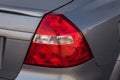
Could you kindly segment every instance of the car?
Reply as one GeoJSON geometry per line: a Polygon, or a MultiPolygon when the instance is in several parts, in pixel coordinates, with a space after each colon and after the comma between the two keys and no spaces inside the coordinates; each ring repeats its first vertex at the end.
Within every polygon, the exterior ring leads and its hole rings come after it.
{"type": "Polygon", "coordinates": [[[0,0],[0,80],[120,80],[120,22],[120,0],[0,0]]]}

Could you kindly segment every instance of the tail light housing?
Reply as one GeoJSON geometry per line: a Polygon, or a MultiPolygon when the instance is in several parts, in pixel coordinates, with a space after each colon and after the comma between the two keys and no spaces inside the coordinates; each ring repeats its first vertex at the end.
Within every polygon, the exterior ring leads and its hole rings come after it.
{"type": "Polygon", "coordinates": [[[24,62],[25,64],[41,66],[52,67],[68,67],[77,65],[85,62],[91,59],[92,57],[92,55],[89,47],[86,40],[85,39],[83,35],[77,27],[69,20],[63,15],[61,14],[55,14],[51,13],[53,14],[46,14],[43,18],[36,32],[32,42],[30,46],[29,50],[24,62]]]}

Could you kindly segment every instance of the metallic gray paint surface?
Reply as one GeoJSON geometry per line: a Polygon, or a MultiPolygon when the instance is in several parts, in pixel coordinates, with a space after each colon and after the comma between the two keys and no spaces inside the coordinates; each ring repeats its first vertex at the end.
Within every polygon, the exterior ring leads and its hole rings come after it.
{"type": "Polygon", "coordinates": [[[81,0],[75,0],[74,2],[54,12],[62,13],[70,19],[83,33],[89,44],[95,59],[98,65],[102,65],[107,64],[113,62],[115,62],[117,59],[118,55],[120,51],[119,49],[120,45],[118,37],[119,36],[118,31],[118,23],[120,19],[120,15],[119,17],[120,11],[120,0],[97,0],[93,1],[89,0],[85,0],[84,2],[81,0]]]}
{"type": "MultiPolygon", "coordinates": [[[[118,27],[117,23],[119,22],[120,16],[119,17],[120,11],[120,1],[118,0],[74,0],[72,3],[65,6],[54,12],[65,14],[63,15],[67,16],[79,29],[81,29],[87,40],[92,50],[93,55],[95,60],[91,60],[81,65],[69,68],[60,68],[62,69],[56,68],[51,68],[39,67],[24,65],[20,73],[16,79],[17,80],[65,80],[109,80],[111,74],[114,66],[114,64],[117,59],[119,53],[119,49],[120,45],[118,39],[119,41],[118,27]],[[101,66],[97,66],[97,64],[99,65],[101,66]]],[[[6,20],[8,19],[7,23],[4,23],[4,20],[0,19],[1,24],[4,24],[6,29],[15,30],[23,32],[29,32],[33,34],[39,22],[40,18],[38,18],[27,16],[15,15],[10,14],[0,13],[1,17],[6,20]],[[17,25],[13,22],[16,20],[17,24],[24,25],[21,27],[19,26],[14,26],[14,24],[17,25]],[[24,23],[24,21],[28,22],[28,20],[35,22],[33,23],[24,23]],[[2,17],[2,15],[6,15],[8,17],[2,17]],[[8,18],[13,18],[13,21],[10,19],[8,18]],[[10,20],[11,24],[8,24],[10,20]],[[12,27],[8,27],[11,26],[12,24],[12,27]],[[27,27],[30,26],[32,27],[27,27]]],[[[17,53],[19,54],[15,54],[14,59],[16,56],[16,60],[15,63],[20,61],[21,60],[18,68],[17,70],[11,69],[7,67],[6,67],[8,71],[13,72],[12,75],[10,72],[10,74],[1,70],[1,74],[0,75],[6,77],[11,78],[15,77],[15,76],[20,69],[21,64],[22,66],[23,55],[24,57],[26,53],[22,54],[21,58],[17,59],[16,55],[21,55],[21,53],[17,53]]],[[[30,5],[32,1],[30,1],[28,5],[22,1],[12,0],[10,0],[14,2],[6,2],[5,0],[1,0],[0,2],[6,5],[10,5],[19,6],[23,3],[23,7],[30,8],[38,9],[38,7],[38,5],[32,6],[30,5]],[[13,4],[13,3],[17,3],[17,4],[13,4]]],[[[50,4],[45,1],[46,5],[42,5],[42,7],[39,7],[39,9],[43,9],[47,10],[48,9],[52,10],[57,7],[61,5],[63,2],[62,2],[52,5],[52,7],[48,8],[51,4],[49,5],[50,4]],[[56,5],[59,4],[58,6],[56,5]]],[[[18,46],[21,47],[18,51],[23,51],[24,48],[22,46],[18,46]]],[[[5,51],[11,51],[15,49],[10,50],[10,45],[9,47],[8,45],[9,49],[5,51]]],[[[12,58],[8,58],[9,54],[6,58],[6,60],[12,58]]],[[[26,44],[23,46],[28,47],[26,44]]],[[[60,1],[56,0],[56,3],[60,1]]],[[[5,28],[2,25],[1,28],[5,28]]],[[[7,33],[7,37],[10,37],[7,33]]],[[[16,43],[17,46],[20,43],[16,43]]],[[[37,2],[38,1],[34,2],[37,3],[37,2]]]]}
{"type": "Polygon", "coordinates": [[[119,55],[120,50],[119,47],[120,47],[118,30],[118,25],[117,25],[120,19],[120,16],[114,16],[116,17],[112,18],[105,22],[98,25],[94,26],[95,27],[89,30],[88,31],[85,35],[86,38],[89,44],[89,46],[90,46],[95,59],[98,64],[98,65],[102,65],[107,64],[112,62],[116,62],[117,59],[119,55]]]}
{"type": "MultiPolygon", "coordinates": [[[[0,29],[4,29],[16,31],[27,32],[29,32],[34,33],[41,19],[42,18],[39,18],[27,16],[14,14],[4,13],[0,12],[0,29]]],[[[42,15],[45,13],[41,14],[42,15]]]]}
{"type": "Polygon", "coordinates": [[[34,66],[24,65],[21,71],[18,76],[15,80],[109,80],[109,77],[114,65],[114,63],[108,64],[101,67],[98,67],[95,62],[94,60],[91,60],[85,63],[74,67],[64,68],[47,68],[34,66]]]}
{"type": "MultiPolygon", "coordinates": [[[[67,72],[66,68],[65,70],[64,68],[62,73],[62,69],[61,69],[57,71],[59,73],[54,73],[54,71],[55,69],[50,70],[45,70],[46,68],[36,68],[38,69],[34,70],[34,67],[29,68],[29,66],[23,66],[23,68],[18,77],[17,78],[18,80],[20,79],[24,79],[29,80],[30,78],[33,79],[39,79],[46,80],[50,79],[61,80],[67,80],[65,79],[72,80],[109,80],[111,74],[114,66],[115,65],[111,63],[113,63],[115,62],[118,56],[119,52],[119,46],[118,35],[119,37],[118,31],[118,27],[117,23],[119,22],[120,16],[119,17],[120,11],[120,6],[119,8],[120,1],[118,0],[98,0],[94,1],[88,0],[84,0],[84,2],[81,0],[75,0],[73,3],[69,4],[62,8],[54,12],[65,14],[63,15],[67,16],[79,29],[81,29],[87,40],[92,50],[95,60],[96,64],[95,65],[94,67],[91,68],[87,68],[91,66],[89,65],[83,67],[88,67],[86,68],[77,68],[77,71],[73,69],[76,72],[72,72],[71,69],[69,67],[67,72]],[[34,74],[33,78],[29,76],[33,75],[34,74]],[[102,3],[98,5],[99,2],[101,2],[102,3]],[[95,66],[98,65],[97,64],[100,65],[100,66],[95,66]],[[108,64],[110,64],[112,65],[108,65],[108,64]],[[80,70],[82,69],[83,71],[80,70]],[[43,71],[44,69],[45,71],[43,71]],[[70,70],[71,72],[69,72],[70,70]],[[67,74],[67,78],[66,76],[67,74]],[[52,74],[54,75],[51,75],[52,74]],[[57,74],[59,75],[56,75],[57,74]]],[[[80,65],[78,66],[82,66],[83,65],[80,65]]],[[[92,65],[94,64],[90,64],[92,65]]]]}
{"type": "Polygon", "coordinates": [[[119,55],[117,60],[120,60],[120,53],[119,55]]]}
{"type": "Polygon", "coordinates": [[[108,20],[109,19],[115,16],[120,14],[120,6],[119,8],[120,1],[118,0],[83,0],[85,1],[81,0],[75,0],[70,4],[69,4],[62,8],[55,11],[55,12],[62,13],[66,16],[76,25],[78,25],[76,26],[80,28],[78,29],[84,30],[88,28],[90,28],[98,24],[108,20]]]}
{"type": "Polygon", "coordinates": [[[40,10],[38,9],[42,10],[40,9],[51,11],[66,4],[72,1],[73,0],[49,0],[51,1],[47,0],[28,0],[30,1],[26,0],[0,0],[0,4],[8,6],[18,7],[27,8],[36,9],[40,10]]]}
{"type": "Polygon", "coordinates": [[[35,9],[25,8],[18,7],[8,6],[4,6],[0,5],[0,10],[1,12],[5,12],[17,14],[25,15],[35,17],[39,17],[43,16],[43,14],[47,12],[46,10],[42,10],[38,9],[40,10],[35,9]]]}
{"type": "MultiPolygon", "coordinates": [[[[32,17],[28,16],[20,15],[15,14],[5,13],[0,12],[0,36],[4,36],[4,37],[16,39],[27,40],[31,40],[34,33],[41,19],[41,18],[32,17]]],[[[42,17],[44,13],[42,13],[41,15],[42,17]]]]}
{"type": "Polygon", "coordinates": [[[120,80],[120,61],[116,61],[113,71],[111,75],[110,80],[120,80]]]}
{"type": "Polygon", "coordinates": [[[2,53],[2,62],[0,72],[0,77],[6,78],[9,79],[14,79],[17,75],[20,70],[24,60],[24,58],[27,52],[30,42],[31,41],[18,40],[6,38],[5,42],[4,43],[4,48],[1,48],[5,51],[2,53]]]}
{"type": "Polygon", "coordinates": [[[7,80],[9,79],[0,78],[0,80],[7,80]]]}
{"type": "Polygon", "coordinates": [[[3,29],[0,29],[0,36],[3,36],[9,38],[23,40],[31,40],[33,36],[33,33],[25,32],[16,31],[3,29]]]}

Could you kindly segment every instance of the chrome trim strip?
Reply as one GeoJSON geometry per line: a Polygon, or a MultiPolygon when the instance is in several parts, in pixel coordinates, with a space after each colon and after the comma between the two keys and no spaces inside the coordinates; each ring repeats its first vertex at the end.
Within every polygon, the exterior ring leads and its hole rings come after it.
{"type": "Polygon", "coordinates": [[[19,7],[7,6],[0,6],[0,12],[4,12],[13,13],[24,15],[36,17],[40,17],[43,16],[44,13],[48,11],[46,10],[47,11],[43,10],[34,9],[26,8],[19,7]]]}

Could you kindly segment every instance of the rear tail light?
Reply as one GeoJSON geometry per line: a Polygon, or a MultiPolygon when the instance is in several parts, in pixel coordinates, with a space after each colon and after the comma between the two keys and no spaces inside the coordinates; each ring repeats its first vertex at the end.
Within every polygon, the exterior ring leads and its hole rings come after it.
{"type": "Polygon", "coordinates": [[[32,43],[31,44],[30,48],[24,62],[25,64],[34,65],[42,66],[53,67],[68,67],[77,65],[85,62],[91,59],[92,57],[90,49],[84,37],[78,28],[69,20],[63,15],[61,14],[48,14],[46,15],[45,15],[42,21],[37,30],[32,43]]]}

